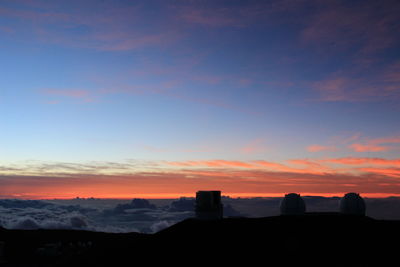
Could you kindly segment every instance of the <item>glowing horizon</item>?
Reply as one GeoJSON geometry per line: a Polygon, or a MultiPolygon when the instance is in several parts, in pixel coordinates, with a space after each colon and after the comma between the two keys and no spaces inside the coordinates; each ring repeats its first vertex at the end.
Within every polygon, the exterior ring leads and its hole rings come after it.
{"type": "MultiPolygon", "coordinates": [[[[120,195],[112,195],[90,196],[61,196],[57,197],[39,196],[23,196],[15,195],[15,197],[11,196],[4,198],[0,198],[1,199],[9,199],[36,200],[58,200],[85,199],[112,199],[131,200],[135,198],[152,199],[178,199],[183,197],[186,198],[195,198],[197,194],[193,193],[183,193],[181,194],[142,194],[120,195]]],[[[222,192],[222,196],[233,198],[283,198],[285,194],[292,193],[297,193],[304,197],[337,197],[342,198],[346,193],[353,192],[348,190],[348,192],[330,193],[314,193],[296,192],[274,193],[258,194],[260,193],[226,193],[222,192]]],[[[400,194],[365,193],[360,195],[364,198],[381,198],[396,197],[400,197],[400,194]]]]}
{"type": "Polygon", "coordinates": [[[397,168],[400,164],[400,159],[367,158],[347,157],[343,158],[305,159],[292,159],[280,162],[274,162],[262,160],[239,161],[215,160],[189,161],[158,161],[94,162],[84,163],[38,162],[5,166],[0,172],[0,178],[2,189],[2,196],[24,198],[73,198],[77,196],[81,197],[112,198],[131,198],[135,196],[158,197],[167,198],[192,195],[199,190],[219,190],[233,196],[279,196],[289,192],[325,196],[342,195],[347,192],[354,191],[361,194],[381,197],[394,196],[398,195],[400,184],[397,168]]]}

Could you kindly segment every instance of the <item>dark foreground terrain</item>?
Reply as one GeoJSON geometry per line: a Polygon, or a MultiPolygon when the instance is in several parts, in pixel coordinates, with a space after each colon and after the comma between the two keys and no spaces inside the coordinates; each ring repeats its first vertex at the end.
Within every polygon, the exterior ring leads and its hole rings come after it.
{"type": "Polygon", "coordinates": [[[70,230],[12,230],[0,229],[0,246],[3,246],[0,266],[136,266],[173,264],[178,265],[207,264],[211,266],[218,264],[225,266],[231,264],[240,264],[246,266],[399,266],[400,262],[400,221],[390,221],[376,220],[366,217],[351,216],[334,213],[310,213],[300,216],[282,216],[259,218],[228,218],[216,221],[205,221],[190,219],[183,221],[155,234],[143,234],[137,233],[117,234],[70,230]]]}

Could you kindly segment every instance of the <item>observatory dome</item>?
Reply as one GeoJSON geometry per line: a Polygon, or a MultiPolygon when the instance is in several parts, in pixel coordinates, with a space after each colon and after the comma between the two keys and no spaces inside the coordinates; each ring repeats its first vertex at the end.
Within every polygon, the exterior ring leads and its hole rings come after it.
{"type": "Polygon", "coordinates": [[[293,193],[289,193],[291,194],[286,194],[282,201],[281,200],[280,209],[281,215],[300,215],[305,213],[306,207],[304,201],[299,194],[293,193]]]}
{"type": "Polygon", "coordinates": [[[360,215],[364,216],[366,211],[366,206],[364,200],[359,194],[355,193],[347,193],[340,201],[340,212],[344,214],[360,215]]]}
{"type": "Polygon", "coordinates": [[[221,202],[221,191],[198,191],[196,194],[196,202],[195,207],[196,217],[199,219],[211,220],[218,219],[222,219],[223,215],[223,206],[221,202]]]}

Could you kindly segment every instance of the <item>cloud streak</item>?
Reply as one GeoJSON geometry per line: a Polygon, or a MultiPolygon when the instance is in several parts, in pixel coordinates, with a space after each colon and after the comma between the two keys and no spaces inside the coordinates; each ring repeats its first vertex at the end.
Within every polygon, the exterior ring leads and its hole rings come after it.
{"type": "Polygon", "coordinates": [[[400,168],[400,159],[391,159],[377,158],[357,157],[345,157],[343,158],[335,158],[319,160],[319,162],[332,163],[348,165],[362,165],[367,164],[389,166],[399,166],[400,168]]]}
{"type": "Polygon", "coordinates": [[[44,94],[51,97],[64,98],[68,98],[81,100],[85,102],[94,102],[97,97],[93,95],[92,91],[87,90],[77,89],[45,89],[41,91],[44,94]]]}
{"type": "MultiPolygon", "coordinates": [[[[178,37],[178,33],[172,28],[167,28],[163,27],[166,23],[158,25],[151,25],[152,23],[143,24],[147,19],[141,10],[139,6],[129,5],[122,6],[105,1],[90,4],[82,3],[74,7],[69,6],[64,3],[60,3],[60,7],[43,3],[34,9],[27,3],[22,3],[17,6],[6,8],[0,8],[0,14],[13,20],[19,29],[30,29],[29,34],[39,42],[54,44],[65,46],[92,49],[104,51],[122,51],[133,50],[150,46],[163,46],[173,41],[178,37]]],[[[20,34],[28,35],[27,30],[18,30],[20,34]]]]}
{"type": "Polygon", "coordinates": [[[391,148],[382,146],[374,145],[367,145],[357,144],[348,145],[350,146],[348,147],[356,152],[376,152],[387,151],[391,148]]]}
{"type": "Polygon", "coordinates": [[[335,145],[321,145],[315,144],[307,147],[307,151],[312,152],[312,153],[317,152],[328,151],[333,152],[341,150],[350,150],[356,152],[383,152],[400,149],[400,137],[396,136],[377,138],[362,138],[360,133],[344,139],[340,138],[338,139],[337,137],[330,141],[335,145]]]}
{"type": "Polygon", "coordinates": [[[248,194],[266,196],[273,194],[288,192],[304,192],[317,194],[322,193],[340,193],[348,191],[348,185],[352,184],[357,192],[379,194],[398,194],[400,187],[400,174],[398,169],[392,168],[362,168],[361,174],[303,172],[305,173],[285,171],[251,170],[226,170],[218,169],[202,170],[187,169],[176,171],[166,171],[158,173],[140,173],[128,175],[71,175],[67,177],[41,176],[0,176],[0,183],[2,190],[2,197],[35,198],[72,198],[76,196],[87,197],[117,198],[152,197],[164,198],[168,196],[191,196],[195,191],[217,189],[232,195],[239,194],[248,194]]]}
{"type": "Polygon", "coordinates": [[[308,159],[297,159],[289,160],[283,163],[262,160],[242,161],[220,160],[184,161],[163,161],[145,165],[139,163],[125,163],[83,164],[60,163],[56,164],[39,164],[21,167],[12,171],[5,169],[1,171],[0,182],[2,197],[35,198],[69,198],[77,196],[92,197],[127,197],[176,196],[190,194],[201,189],[218,189],[231,193],[243,193],[267,195],[271,193],[287,192],[289,191],[323,193],[332,192],[344,192],[347,185],[352,183],[360,192],[379,193],[395,193],[400,185],[399,177],[400,160],[396,159],[347,157],[346,158],[308,159]],[[382,184],[391,184],[391,188],[382,186],[382,184]]]}
{"type": "Polygon", "coordinates": [[[311,82],[311,87],[317,95],[314,100],[325,102],[372,102],[383,101],[389,99],[394,99],[398,100],[400,97],[400,81],[398,77],[399,62],[396,62],[387,64],[376,71],[371,72],[372,68],[370,67],[356,68],[352,70],[334,72],[323,80],[311,82]]]}
{"type": "Polygon", "coordinates": [[[309,152],[313,152],[330,151],[335,151],[338,149],[334,146],[326,146],[318,145],[314,144],[316,145],[311,145],[307,147],[307,149],[309,152]]]}
{"type": "Polygon", "coordinates": [[[366,140],[364,144],[358,143],[356,143],[349,145],[349,148],[356,152],[376,152],[387,151],[392,150],[398,148],[396,145],[400,143],[400,137],[387,137],[383,138],[379,138],[366,140]]]}
{"type": "Polygon", "coordinates": [[[351,49],[358,45],[359,47],[359,53],[366,54],[375,53],[394,45],[398,42],[393,34],[399,30],[399,26],[395,22],[398,18],[398,13],[400,9],[400,5],[395,1],[376,2],[374,1],[365,1],[356,8],[344,2],[336,1],[332,1],[324,5],[321,5],[318,13],[317,11],[301,34],[304,42],[318,46],[319,49],[331,49],[335,45],[338,50],[351,49]],[[383,16],[377,16],[377,10],[385,15],[383,16]]]}

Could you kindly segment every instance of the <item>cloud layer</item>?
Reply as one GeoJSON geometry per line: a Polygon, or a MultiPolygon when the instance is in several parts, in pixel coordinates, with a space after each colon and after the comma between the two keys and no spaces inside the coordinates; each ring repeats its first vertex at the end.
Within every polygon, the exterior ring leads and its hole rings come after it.
{"type": "MultiPolygon", "coordinates": [[[[11,229],[25,229],[29,230],[40,229],[71,229],[110,232],[135,232],[152,233],[157,232],[185,219],[194,216],[194,198],[182,198],[178,199],[150,200],[140,199],[128,200],[106,199],[78,199],[37,201],[8,199],[0,200],[0,226],[11,229]]],[[[257,217],[274,216],[279,215],[279,207],[282,197],[264,198],[238,198],[222,197],[225,217],[238,216],[257,217]]],[[[400,198],[366,198],[367,215],[377,219],[400,219],[400,198]]],[[[341,196],[335,197],[303,196],[308,212],[337,212],[339,208],[339,201],[341,196]]]]}
{"type": "MultiPolygon", "coordinates": [[[[129,202],[128,200],[113,200],[95,199],[50,200],[45,201],[41,200],[26,200],[6,199],[0,200],[0,220],[1,226],[11,229],[24,229],[28,230],[41,229],[74,229],[95,231],[116,232],[139,232],[150,233],[159,231],[175,223],[194,216],[194,198],[182,198],[174,200],[163,200],[164,204],[155,205],[148,200],[136,198],[129,202]]],[[[226,203],[225,208],[225,216],[238,216],[242,215],[230,205],[226,203]]]]}

